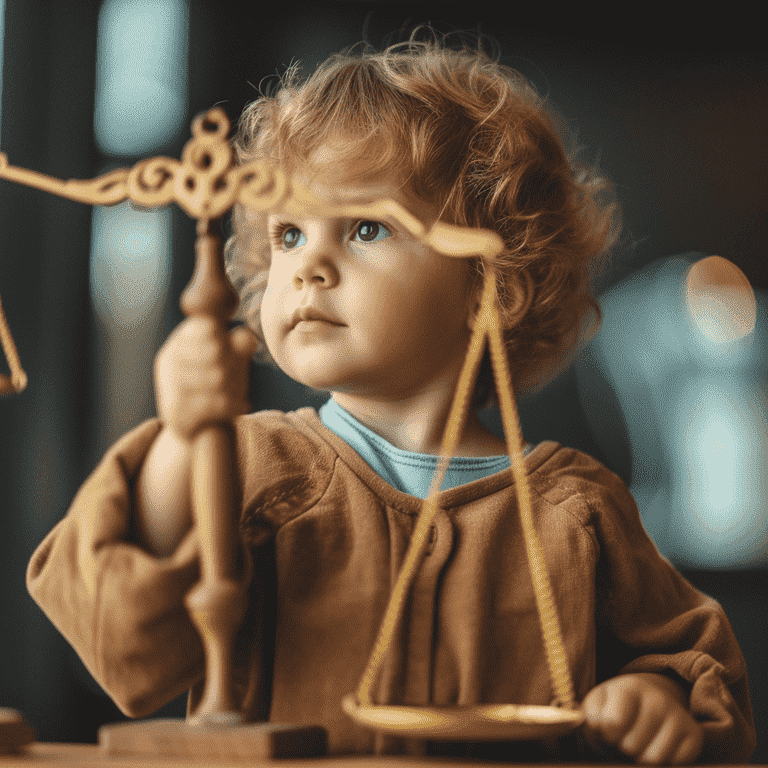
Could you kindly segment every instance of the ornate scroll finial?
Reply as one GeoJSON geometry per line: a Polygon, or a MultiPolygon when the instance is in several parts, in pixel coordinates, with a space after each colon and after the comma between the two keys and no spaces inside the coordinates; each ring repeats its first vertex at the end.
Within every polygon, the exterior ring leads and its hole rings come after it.
{"type": "Polygon", "coordinates": [[[281,206],[292,212],[313,213],[320,216],[345,216],[365,218],[394,217],[404,228],[442,254],[452,257],[464,258],[476,255],[491,255],[502,249],[501,239],[495,232],[449,225],[438,222],[428,232],[422,222],[392,199],[356,206],[329,206],[318,199],[306,188],[294,182],[290,183],[281,169],[258,161],[236,166],[227,138],[231,124],[222,108],[214,108],[193,120],[192,137],[184,147],[181,160],[160,156],[140,161],[130,169],[118,169],[91,180],[62,180],[29,170],[9,165],[6,154],[0,153],[0,177],[77,201],[94,205],[114,205],[127,199],[141,207],[159,207],[175,202],[193,218],[209,220],[219,218],[237,203],[260,211],[281,206]]]}

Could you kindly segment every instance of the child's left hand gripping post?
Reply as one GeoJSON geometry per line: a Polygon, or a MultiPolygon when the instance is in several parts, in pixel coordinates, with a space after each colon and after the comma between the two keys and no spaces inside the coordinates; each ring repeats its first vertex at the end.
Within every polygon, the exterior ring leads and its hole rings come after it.
{"type": "MultiPolygon", "coordinates": [[[[324,728],[267,723],[245,724],[232,693],[232,658],[234,634],[244,615],[246,586],[238,576],[240,490],[234,471],[233,426],[227,422],[211,424],[194,436],[192,497],[200,549],[202,579],[186,597],[187,607],[200,632],[206,652],[206,687],[202,702],[188,722],[160,721],[106,726],[100,730],[100,742],[107,752],[158,755],[267,758],[282,756],[312,756],[326,753],[327,738],[324,728]]],[[[264,209],[278,201],[287,191],[281,177],[260,167],[235,167],[228,142],[229,122],[222,109],[213,109],[193,121],[193,137],[186,145],[180,161],[160,156],[139,162],[131,169],[118,169],[93,180],[61,180],[9,165],[6,155],[0,155],[0,177],[87,204],[112,205],[128,199],[141,207],[159,207],[175,202],[198,221],[196,272],[181,301],[186,315],[210,317],[224,332],[238,300],[225,275],[221,240],[213,232],[214,223],[237,202],[264,209]]],[[[21,391],[27,382],[0,307],[0,339],[11,368],[11,377],[0,376],[0,392],[21,391]]],[[[3,733],[10,728],[16,741],[26,732],[15,720],[3,724],[3,733]]]]}

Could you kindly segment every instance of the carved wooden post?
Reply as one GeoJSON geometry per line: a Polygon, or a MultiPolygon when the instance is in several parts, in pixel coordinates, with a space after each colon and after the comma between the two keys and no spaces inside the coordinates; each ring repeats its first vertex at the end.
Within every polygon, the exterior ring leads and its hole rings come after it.
{"type": "MultiPolygon", "coordinates": [[[[200,545],[201,579],[186,597],[185,603],[202,636],[206,657],[206,675],[204,696],[195,714],[186,721],[164,720],[109,724],[99,729],[99,743],[107,753],[157,756],[268,759],[276,757],[311,757],[327,752],[327,733],[322,726],[245,722],[231,690],[234,636],[245,614],[246,587],[236,569],[240,547],[239,522],[241,495],[235,464],[234,425],[213,422],[194,436],[191,487],[193,513],[200,545]]],[[[222,242],[212,231],[213,225],[237,202],[262,211],[282,203],[291,193],[283,173],[257,162],[236,167],[227,139],[230,124],[222,109],[215,108],[196,118],[192,125],[193,138],[185,145],[181,162],[164,156],[142,160],[129,169],[117,169],[91,180],[62,180],[12,165],[0,151],[0,177],[87,204],[113,205],[128,199],[139,206],[153,208],[175,203],[198,221],[195,272],[180,302],[187,316],[210,316],[223,336],[228,332],[227,323],[237,304],[237,297],[225,275],[222,242]]],[[[0,340],[11,367],[11,377],[0,376],[0,393],[22,389],[27,381],[4,323],[0,323],[0,340]]]]}
{"type": "MultiPolygon", "coordinates": [[[[237,560],[239,541],[240,490],[236,472],[233,426],[229,423],[208,425],[195,436],[193,443],[191,492],[194,517],[201,549],[201,580],[186,597],[186,605],[201,634],[205,648],[207,673],[203,700],[191,719],[193,723],[234,725],[243,721],[233,698],[231,688],[231,663],[234,637],[245,613],[245,591],[237,576],[237,560]]],[[[197,225],[196,268],[191,281],[181,298],[181,307],[188,317],[204,315],[213,319],[223,337],[227,332],[227,322],[237,306],[237,296],[225,276],[221,239],[211,233],[209,219],[201,219],[197,225]]]]}

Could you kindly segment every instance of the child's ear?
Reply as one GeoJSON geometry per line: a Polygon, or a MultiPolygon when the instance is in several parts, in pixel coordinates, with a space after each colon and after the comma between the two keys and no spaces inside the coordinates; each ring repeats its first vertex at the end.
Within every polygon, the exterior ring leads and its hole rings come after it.
{"type": "MultiPolygon", "coordinates": [[[[509,313],[505,326],[506,330],[515,327],[524,317],[531,305],[534,293],[532,277],[526,272],[521,272],[518,280],[510,286],[509,305],[509,313]]],[[[475,289],[471,305],[471,310],[466,320],[470,331],[474,331],[480,311],[482,295],[482,284],[475,289]]]]}

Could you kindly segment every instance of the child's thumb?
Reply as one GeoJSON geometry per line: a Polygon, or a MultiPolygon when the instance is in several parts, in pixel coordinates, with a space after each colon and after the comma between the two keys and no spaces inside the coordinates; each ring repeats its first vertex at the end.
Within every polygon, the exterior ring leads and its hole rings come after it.
{"type": "Polygon", "coordinates": [[[253,357],[259,346],[259,341],[253,332],[245,326],[241,325],[233,330],[230,335],[230,339],[233,350],[240,356],[248,358],[253,357]]]}

